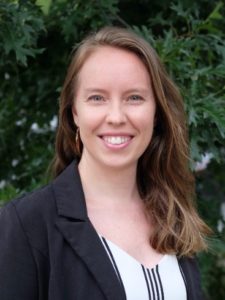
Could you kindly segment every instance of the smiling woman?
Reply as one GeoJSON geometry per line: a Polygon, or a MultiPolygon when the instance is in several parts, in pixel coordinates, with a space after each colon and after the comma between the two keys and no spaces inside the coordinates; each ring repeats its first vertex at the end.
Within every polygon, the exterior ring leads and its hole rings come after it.
{"type": "Polygon", "coordinates": [[[194,181],[188,165],[188,141],[183,102],[177,89],[168,76],[156,53],[147,42],[132,32],[121,28],[107,27],[83,40],[74,53],[62,90],[53,171],[55,178],[51,184],[22,198],[14,200],[3,209],[0,218],[0,300],[28,299],[73,300],[103,299],[114,300],[203,300],[199,275],[194,254],[207,248],[205,240],[210,231],[198,215],[193,203],[194,193],[194,181]]]}
{"type": "Polygon", "coordinates": [[[79,165],[81,169],[90,167],[92,164],[97,162],[99,167],[105,168],[104,172],[109,168],[117,168],[117,171],[124,167],[136,170],[138,158],[142,155],[150,142],[153,130],[155,111],[155,101],[152,89],[149,75],[145,66],[139,58],[133,53],[114,47],[105,46],[100,48],[87,58],[78,76],[78,83],[75,95],[73,107],[73,115],[74,121],[79,130],[80,135],[83,145],[83,150],[81,160],[79,165]]]}

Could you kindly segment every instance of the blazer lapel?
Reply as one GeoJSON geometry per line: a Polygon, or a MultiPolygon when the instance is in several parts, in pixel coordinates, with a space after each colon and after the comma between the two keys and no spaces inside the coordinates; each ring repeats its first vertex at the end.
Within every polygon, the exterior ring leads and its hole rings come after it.
{"type": "Polygon", "coordinates": [[[187,291],[187,299],[190,300],[201,300],[205,299],[202,291],[201,284],[201,280],[196,258],[193,258],[183,257],[179,259],[179,263],[182,270],[183,275],[184,274],[187,291]]]}
{"type": "Polygon", "coordinates": [[[125,296],[124,292],[106,252],[101,242],[99,237],[87,216],[87,211],[83,192],[79,174],[75,162],[68,166],[63,173],[53,182],[53,188],[55,195],[59,218],[56,222],[56,225],[65,238],[93,275],[108,300],[124,300],[125,296]]]}
{"type": "Polygon", "coordinates": [[[95,278],[98,284],[102,290],[108,300],[124,300],[123,291],[116,274],[106,253],[104,249],[98,236],[92,226],[87,222],[83,222],[79,221],[75,223],[65,220],[59,220],[56,225],[74,250],[78,254],[95,278]]]}

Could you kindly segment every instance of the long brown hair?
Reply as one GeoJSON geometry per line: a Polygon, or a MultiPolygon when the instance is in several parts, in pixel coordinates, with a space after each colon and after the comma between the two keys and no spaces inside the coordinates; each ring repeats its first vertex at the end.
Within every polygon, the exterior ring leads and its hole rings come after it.
{"type": "Polygon", "coordinates": [[[75,97],[77,78],[82,67],[89,56],[100,47],[107,46],[121,48],[136,54],[141,59],[149,73],[157,107],[156,116],[156,123],[152,139],[144,154],[139,158],[137,173],[137,181],[140,194],[146,204],[146,209],[154,224],[154,230],[150,241],[153,248],[162,253],[174,253],[178,255],[191,255],[207,247],[204,237],[211,231],[198,215],[194,206],[194,178],[189,169],[189,157],[187,128],[182,98],[177,88],[166,73],[165,69],[153,48],[143,39],[127,29],[112,27],[105,27],[96,33],[89,36],[82,41],[74,54],[68,70],[61,94],[59,117],[59,123],[56,140],[56,152],[53,167],[53,172],[55,176],[61,173],[68,164],[76,158],[79,162],[80,154],[78,148],[82,148],[82,144],[78,147],[76,137],[77,128],[73,120],[72,107],[75,97]]]}

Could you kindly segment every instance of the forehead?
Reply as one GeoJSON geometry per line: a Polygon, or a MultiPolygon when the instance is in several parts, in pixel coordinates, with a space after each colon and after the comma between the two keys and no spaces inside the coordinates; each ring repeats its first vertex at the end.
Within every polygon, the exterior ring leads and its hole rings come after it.
{"type": "Polygon", "coordinates": [[[98,61],[98,63],[101,62],[107,64],[109,60],[109,59],[114,61],[114,63],[121,61],[124,63],[126,61],[130,61],[135,62],[144,66],[144,64],[138,55],[132,51],[118,47],[109,46],[105,45],[102,45],[88,50],[91,50],[87,52],[86,58],[85,58],[81,69],[87,64],[94,63],[94,61],[98,61]]]}
{"type": "Polygon", "coordinates": [[[109,76],[109,78],[116,80],[115,83],[119,80],[124,77],[124,74],[130,78],[128,79],[139,80],[150,81],[150,79],[148,71],[142,60],[134,53],[130,51],[123,49],[115,47],[107,46],[101,46],[94,49],[85,60],[79,72],[78,78],[82,81],[93,80],[97,81],[98,78],[105,79],[109,76]]]}

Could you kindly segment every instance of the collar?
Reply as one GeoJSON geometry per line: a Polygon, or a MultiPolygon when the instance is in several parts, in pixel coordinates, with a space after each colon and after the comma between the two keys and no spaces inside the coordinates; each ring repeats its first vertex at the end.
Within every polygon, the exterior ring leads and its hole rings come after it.
{"type": "Polygon", "coordinates": [[[77,162],[73,161],[53,182],[53,189],[56,201],[57,210],[59,216],[62,216],[83,221],[87,220],[88,216],[87,215],[87,211],[84,194],[78,168],[77,162]]]}

